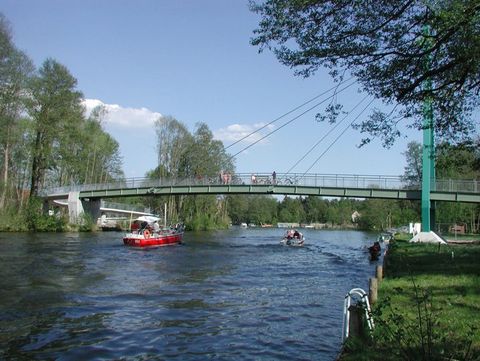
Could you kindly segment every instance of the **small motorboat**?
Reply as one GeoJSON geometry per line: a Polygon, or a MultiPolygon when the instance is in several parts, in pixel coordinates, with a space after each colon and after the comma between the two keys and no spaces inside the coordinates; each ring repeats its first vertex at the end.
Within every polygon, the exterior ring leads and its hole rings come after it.
{"type": "Polygon", "coordinates": [[[301,233],[296,230],[288,230],[281,241],[280,242],[281,244],[289,246],[303,246],[305,241],[305,238],[302,233],[301,233]]]}
{"type": "Polygon", "coordinates": [[[159,232],[154,232],[152,233],[147,229],[142,232],[132,233],[127,233],[123,239],[124,244],[128,246],[139,247],[152,247],[174,245],[182,243],[183,231],[171,230],[162,230],[159,232]]]}
{"type": "Polygon", "coordinates": [[[176,245],[182,242],[184,228],[182,224],[177,224],[169,228],[160,229],[157,224],[158,220],[151,217],[153,221],[152,223],[150,219],[147,220],[138,218],[131,226],[131,230],[123,238],[124,245],[136,247],[156,247],[161,246],[176,245]]]}

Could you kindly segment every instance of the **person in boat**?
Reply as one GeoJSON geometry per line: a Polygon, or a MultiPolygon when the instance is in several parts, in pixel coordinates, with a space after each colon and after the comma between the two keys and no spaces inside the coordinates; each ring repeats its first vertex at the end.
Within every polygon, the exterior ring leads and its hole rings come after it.
{"type": "Polygon", "coordinates": [[[153,232],[155,233],[159,233],[160,231],[160,227],[158,223],[158,221],[155,221],[153,224],[153,232]]]}
{"type": "Polygon", "coordinates": [[[142,221],[140,225],[140,230],[138,231],[142,232],[148,229],[148,222],[144,221],[142,221]]]}
{"type": "Polygon", "coordinates": [[[373,245],[368,248],[370,254],[372,258],[378,258],[379,255],[381,251],[381,247],[379,242],[377,241],[375,241],[373,245]]]}
{"type": "Polygon", "coordinates": [[[299,231],[298,233],[298,229],[297,231],[296,228],[293,234],[293,238],[297,239],[301,239],[301,235],[299,231]]]}
{"type": "Polygon", "coordinates": [[[292,231],[291,229],[287,231],[286,236],[287,239],[290,240],[292,239],[294,234],[293,229],[292,231]]]}
{"type": "Polygon", "coordinates": [[[132,232],[134,233],[138,233],[138,231],[140,227],[139,223],[136,220],[132,222],[131,227],[130,227],[132,232]]]}

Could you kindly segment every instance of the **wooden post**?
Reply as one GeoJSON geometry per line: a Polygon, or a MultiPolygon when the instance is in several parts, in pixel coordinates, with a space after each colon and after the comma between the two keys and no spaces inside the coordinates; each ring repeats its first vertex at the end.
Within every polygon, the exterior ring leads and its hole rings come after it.
{"type": "Polygon", "coordinates": [[[382,281],[383,277],[383,267],[381,265],[377,265],[376,270],[376,277],[378,281],[379,284],[382,281]]]}
{"type": "Polygon", "coordinates": [[[369,279],[369,300],[371,305],[374,305],[372,304],[376,303],[378,294],[378,285],[377,278],[373,277],[369,279]]]}

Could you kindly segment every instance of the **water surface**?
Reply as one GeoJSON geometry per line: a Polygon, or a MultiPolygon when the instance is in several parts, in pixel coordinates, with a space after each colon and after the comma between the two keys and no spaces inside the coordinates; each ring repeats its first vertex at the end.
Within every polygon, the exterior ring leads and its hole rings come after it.
{"type": "Polygon", "coordinates": [[[376,265],[369,262],[365,248],[372,243],[375,235],[352,231],[329,231],[305,230],[306,247],[289,247],[278,244],[284,231],[280,229],[233,229],[209,233],[186,233],[184,245],[142,250],[122,246],[121,233],[67,234],[0,234],[0,359],[115,360],[335,360],[341,345],[342,309],[345,294],[353,287],[366,288],[376,265]]]}

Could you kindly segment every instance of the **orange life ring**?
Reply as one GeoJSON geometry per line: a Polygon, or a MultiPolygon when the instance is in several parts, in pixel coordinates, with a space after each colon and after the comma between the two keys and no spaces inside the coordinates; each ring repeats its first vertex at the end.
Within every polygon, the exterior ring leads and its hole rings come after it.
{"type": "Polygon", "coordinates": [[[150,232],[149,230],[145,230],[143,234],[145,239],[151,238],[150,237],[150,232]]]}

